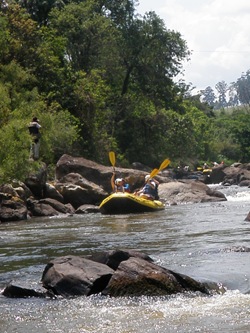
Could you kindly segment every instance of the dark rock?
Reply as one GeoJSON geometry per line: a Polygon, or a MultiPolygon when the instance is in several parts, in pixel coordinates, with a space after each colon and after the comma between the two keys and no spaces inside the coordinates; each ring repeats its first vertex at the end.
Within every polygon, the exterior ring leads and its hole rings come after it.
{"type": "Polygon", "coordinates": [[[0,192],[6,194],[7,196],[8,194],[10,198],[13,197],[18,197],[18,194],[11,184],[2,184],[0,187],[0,192]]]}
{"type": "Polygon", "coordinates": [[[249,163],[247,164],[235,164],[229,167],[225,167],[224,171],[225,175],[225,176],[222,182],[223,186],[226,183],[232,185],[237,185],[241,183],[243,181],[250,180],[250,165],[249,163]]]}
{"type": "Polygon", "coordinates": [[[159,296],[187,292],[199,292],[205,294],[209,294],[211,290],[207,283],[201,283],[185,275],[177,273],[155,264],[151,258],[147,255],[133,250],[115,250],[111,251],[98,253],[86,258],[75,256],[66,256],[54,259],[47,264],[42,275],[42,281],[43,287],[47,290],[46,293],[40,293],[33,290],[12,286],[7,286],[4,291],[3,295],[7,297],[44,297],[44,295],[51,297],[59,295],[65,297],[79,296],[83,295],[87,296],[100,293],[109,296],[159,296]]]}
{"type": "Polygon", "coordinates": [[[6,222],[17,221],[26,220],[28,215],[27,216],[28,212],[26,205],[20,200],[3,200],[0,204],[0,222],[6,222]]]}
{"type": "Polygon", "coordinates": [[[250,211],[245,219],[245,221],[250,221],[250,211]]]}
{"type": "Polygon", "coordinates": [[[32,216],[41,216],[39,217],[46,216],[56,216],[60,214],[57,210],[53,208],[50,204],[46,203],[40,203],[39,200],[34,200],[28,199],[27,202],[27,206],[32,216]]]}
{"type": "Polygon", "coordinates": [[[45,198],[49,198],[54,199],[62,203],[64,203],[64,199],[63,197],[56,188],[52,184],[46,183],[45,186],[44,192],[44,196],[45,198]]]}
{"type": "Polygon", "coordinates": [[[16,286],[12,285],[8,285],[4,290],[2,293],[3,296],[10,298],[24,298],[35,297],[44,298],[48,295],[46,293],[38,292],[32,289],[29,289],[16,286]]]}
{"type": "Polygon", "coordinates": [[[55,294],[67,297],[71,296],[88,295],[99,293],[111,296],[138,296],[143,295],[154,296],[167,295],[180,292],[191,291],[199,291],[203,293],[208,293],[206,286],[185,275],[175,273],[153,263],[151,258],[144,254],[140,254],[135,251],[127,251],[117,250],[106,253],[97,254],[92,256],[91,260],[80,257],[70,256],[58,258],[50,262],[46,267],[43,274],[42,279],[43,286],[55,294]]]}
{"type": "Polygon", "coordinates": [[[132,257],[140,258],[144,260],[149,262],[153,262],[153,259],[148,256],[149,255],[132,250],[112,250],[112,251],[96,253],[89,257],[89,259],[109,266],[111,268],[115,270],[116,270],[122,261],[125,261],[132,257]]]}
{"type": "Polygon", "coordinates": [[[10,200],[12,197],[12,195],[0,192],[0,203],[3,201],[10,200]]]}
{"type": "Polygon", "coordinates": [[[58,201],[54,199],[46,198],[44,199],[39,200],[39,204],[47,204],[51,206],[53,208],[60,213],[65,214],[74,214],[75,211],[73,207],[69,204],[65,205],[58,201]]]}
{"type": "Polygon", "coordinates": [[[241,180],[238,185],[241,187],[250,187],[250,179],[243,179],[245,180],[241,180]]]}
{"type": "Polygon", "coordinates": [[[88,296],[92,294],[96,294],[100,292],[105,288],[114,272],[112,269],[105,265],[81,257],[73,256],[65,256],[51,261],[45,268],[42,278],[43,287],[52,291],[56,295],[61,295],[65,297],[85,295],[88,296]]]}
{"type": "Polygon", "coordinates": [[[39,199],[44,197],[44,193],[46,185],[47,177],[47,168],[45,164],[42,164],[39,171],[35,174],[30,176],[25,180],[25,184],[30,190],[35,197],[39,199]]]}
{"type": "Polygon", "coordinates": [[[106,196],[107,198],[108,193],[104,191],[102,187],[99,186],[94,183],[89,181],[84,178],[79,174],[74,173],[70,173],[61,179],[60,182],[56,184],[56,187],[62,195],[65,203],[70,203],[76,208],[84,204],[91,204],[98,205],[106,196]]]}
{"type": "Polygon", "coordinates": [[[24,202],[30,197],[33,195],[29,188],[22,182],[21,181],[13,180],[11,183],[14,189],[18,195],[24,202]]]}
{"type": "Polygon", "coordinates": [[[102,294],[116,297],[123,296],[155,296],[168,295],[188,291],[199,291],[203,293],[208,293],[204,285],[186,276],[174,273],[153,263],[151,263],[140,258],[131,257],[127,260],[122,262],[116,270],[102,294]]]}
{"type": "Polygon", "coordinates": [[[82,214],[95,213],[99,213],[100,211],[99,207],[98,206],[86,204],[87,205],[82,205],[76,209],[75,214],[82,214]]]}
{"type": "Polygon", "coordinates": [[[217,166],[212,168],[212,170],[208,177],[206,177],[206,184],[218,184],[222,182],[225,178],[226,175],[225,170],[226,169],[225,165],[219,165],[217,166]]]}

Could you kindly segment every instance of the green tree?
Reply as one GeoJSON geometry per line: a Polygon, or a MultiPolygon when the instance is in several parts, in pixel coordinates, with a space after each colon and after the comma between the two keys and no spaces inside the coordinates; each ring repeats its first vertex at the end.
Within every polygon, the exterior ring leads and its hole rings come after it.
{"type": "Polygon", "coordinates": [[[180,34],[173,31],[167,30],[164,23],[153,11],[145,15],[143,19],[138,18],[134,18],[128,27],[120,27],[123,37],[123,41],[120,48],[121,56],[124,68],[124,77],[121,94],[125,94],[130,90],[138,89],[155,100],[156,102],[163,101],[164,105],[169,106],[169,104],[174,97],[174,84],[172,79],[179,74],[182,66],[182,62],[189,54],[185,41],[181,38],[180,34]]]}
{"type": "Polygon", "coordinates": [[[214,143],[213,143],[215,155],[216,156],[211,159],[215,161],[217,157],[220,156],[222,160],[227,160],[232,162],[240,160],[241,156],[241,150],[240,146],[236,141],[233,135],[231,130],[232,120],[232,115],[224,113],[219,114],[218,116],[213,119],[212,127],[213,131],[213,138],[214,143]]]}
{"type": "Polygon", "coordinates": [[[0,127],[0,183],[10,181],[11,179],[15,179],[24,180],[33,167],[29,162],[29,150],[31,141],[27,129],[27,124],[25,124],[25,120],[15,119],[0,127]]]}
{"type": "Polygon", "coordinates": [[[106,160],[107,153],[114,144],[114,139],[112,136],[113,123],[112,118],[113,118],[112,113],[108,106],[112,97],[111,89],[105,80],[105,73],[98,70],[92,70],[89,74],[82,72],[78,72],[78,79],[76,82],[74,91],[77,114],[76,114],[81,123],[81,128],[83,140],[83,151],[101,161],[106,160]]]}
{"type": "Polygon", "coordinates": [[[205,90],[201,90],[201,93],[202,101],[207,103],[209,105],[213,107],[215,104],[216,97],[214,92],[212,88],[209,85],[205,90]]]}
{"type": "Polygon", "coordinates": [[[229,96],[228,106],[233,107],[237,107],[240,103],[239,98],[237,92],[237,88],[235,84],[236,83],[231,83],[231,85],[230,85],[228,90],[229,96]]]}
{"type": "Polygon", "coordinates": [[[228,88],[228,86],[226,82],[224,81],[220,81],[222,82],[218,82],[215,87],[218,93],[218,101],[216,105],[217,108],[225,108],[227,105],[227,100],[226,95],[228,88]]]}
{"type": "Polygon", "coordinates": [[[10,115],[10,110],[11,100],[8,93],[8,90],[2,82],[0,82],[0,128],[5,124],[7,123],[10,115]]]}
{"type": "Polygon", "coordinates": [[[241,104],[250,105],[250,70],[246,71],[248,72],[242,74],[240,78],[236,81],[235,86],[239,100],[241,104]]]}
{"type": "MultiPolygon", "coordinates": [[[[24,180],[30,172],[37,167],[37,163],[29,162],[30,147],[32,140],[28,131],[28,125],[31,119],[33,113],[29,114],[29,118],[25,115],[31,112],[24,103],[19,109],[12,113],[10,120],[0,128],[0,182],[7,181],[14,179],[24,180]]],[[[78,124],[76,119],[67,112],[62,110],[60,111],[56,110],[58,106],[50,107],[47,113],[41,112],[45,106],[40,100],[40,102],[34,103],[32,111],[39,117],[42,127],[41,131],[42,135],[41,140],[40,156],[41,160],[47,164],[55,164],[56,162],[63,153],[73,153],[74,142],[78,139],[78,124]]]]}
{"type": "Polygon", "coordinates": [[[59,35],[64,37],[67,40],[65,52],[65,56],[69,64],[74,71],[83,70],[88,73],[92,68],[100,68],[103,64],[104,54],[107,58],[107,50],[109,50],[109,57],[112,53],[113,47],[113,34],[115,34],[115,30],[112,26],[112,22],[108,18],[96,13],[95,11],[96,5],[94,1],[89,0],[78,4],[72,3],[64,7],[63,10],[54,9],[51,13],[51,27],[55,29],[59,35]]]}
{"type": "Polygon", "coordinates": [[[239,144],[241,152],[241,156],[240,160],[245,163],[249,161],[250,159],[250,112],[248,109],[245,113],[239,110],[234,112],[232,116],[232,120],[230,124],[230,130],[234,139],[235,139],[236,143],[239,144]]]}
{"type": "Polygon", "coordinates": [[[16,0],[15,2],[19,4],[21,7],[26,9],[26,10],[32,18],[33,20],[38,22],[40,26],[45,25],[47,25],[48,21],[48,18],[50,13],[53,8],[61,8],[70,1],[64,0],[16,0]]]}

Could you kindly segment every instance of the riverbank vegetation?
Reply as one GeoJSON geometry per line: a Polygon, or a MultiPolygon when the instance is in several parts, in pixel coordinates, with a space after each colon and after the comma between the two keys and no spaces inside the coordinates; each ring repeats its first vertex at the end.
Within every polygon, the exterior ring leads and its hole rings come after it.
{"type": "Polygon", "coordinates": [[[230,114],[226,111],[215,113],[212,106],[205,102],[200,102],[200,95],[192,96],[192,86],[181,80],[177,82],[176,78],[183,70],[182,65],[191,55],[185,40],[181,37],[181,33],[169,29],[156,13],[151,12],[142,17],[136,10],[137,1],[129,0],[122,1],[102,0],[33,1],[14,0],[1,2],[0,23],[0,181],[6,181],[12,178],[22,179],[40,163],[29,162],[29,149],[31,141],[27,126],[33,116],[39,117],[42,128],[40,158],[48,165],[53,165],[63,153],[85,157],[108,165],[108,151],[114,150],[121,165],[126,167],[136,160],[155,168],[168,156],[174,164],[180,163],[200,163],[217,160],[246,162],[250,157],[250,125],[249,108],[236,106],[230,114]]]}

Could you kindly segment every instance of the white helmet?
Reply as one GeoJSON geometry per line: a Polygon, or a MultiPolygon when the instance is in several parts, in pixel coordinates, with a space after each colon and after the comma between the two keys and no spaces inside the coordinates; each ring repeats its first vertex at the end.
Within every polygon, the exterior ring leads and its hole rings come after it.
{"type": "Polygon", "coordinates": [[[122,179],[121,178],[117,178],[115,181],[115,183],[116,185],[121,182],[122,182],[122,179]]]}

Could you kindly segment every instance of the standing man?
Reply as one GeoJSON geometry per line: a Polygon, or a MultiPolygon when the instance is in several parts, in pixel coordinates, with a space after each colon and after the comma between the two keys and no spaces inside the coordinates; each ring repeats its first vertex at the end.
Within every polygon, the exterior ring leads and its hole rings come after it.
{"type": "Polygon", "coordinates": [[[40,132],[41,125],[39,123],[39,119],[38,121],[37,117],[33,117],[32,121],[30,122],[28,127],[29,129],[29,133],[30,133],[32,137],[32,142],[30,152],[30,158],[35,159],[33,160],[38,160],[39,156],[40,140],[41,135],[40,132]]]}

